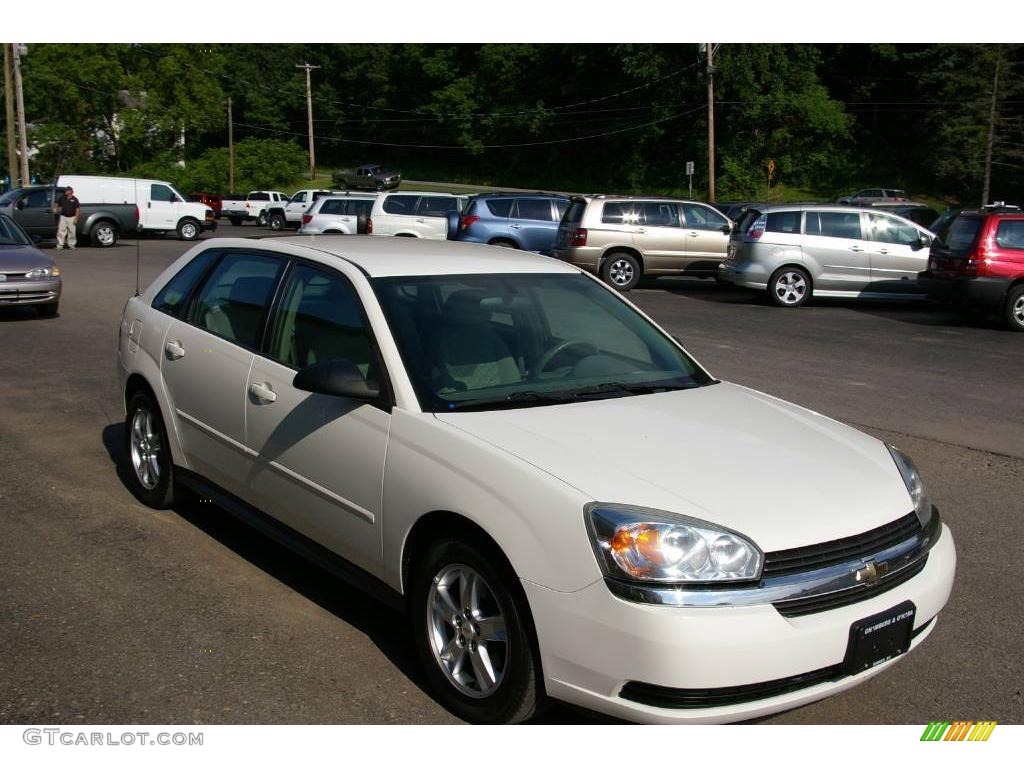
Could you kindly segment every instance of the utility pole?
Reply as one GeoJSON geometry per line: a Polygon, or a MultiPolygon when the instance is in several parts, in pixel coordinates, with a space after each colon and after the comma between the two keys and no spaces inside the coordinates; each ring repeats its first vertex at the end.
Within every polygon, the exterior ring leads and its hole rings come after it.
{"type": "Polygon", "coordinates": [[[714,71],[713,58],[715,47],[713,43],[706,43],[707,59],[707,87],[708,109],[708,202],[715,203],[715,142],[714,119],[714,101],[713,78],[714,71]]]}
{"type": "Polygon", "coordinates": [[[309,137],[309,149],[310,179],[315,179],[315,160],[312,110],[311,87],[311,70],[322,68],[306,63],[301,65],[295,65],[297,68],[304,69],[306,74],[307,98],[308,125],[309,137]]]}
{"type": "Polygon", "coordinates": [[[234,193],[234,164],[233,141],[233,128],[232,105],[232,99],[228,95],[227,100],[228,128],[229,158],[229,193],[234,193]]]}
{"type": "Polygon", "coordinates": [[[15,120],[14,95],[12,77],[11,44],[3,43],[6,116],[7,149],[8,155],[8,172],[11,188],[15,186],[18,176],[18,161],[15,136],[15,120]]]}
{"type": "Polygon", "coordinates": [[[992,159],[997,111],[997,95],[1002,53],[1001,48],[997,47],[997,55],[994,75],[989,122],[989,126],[986,149],[982,198],[982,206],[987,205],[989,201],[992,159]]]}
{"type": "Polygon", "coordinates": [[[28,186],[30,182],[28,159],[28,153],[23,94],[20,61],[21,49],[23,44],[15,43],[12,46],[14,81],[16,96],[17,119],[19,135],[20,151],[21,186],[28,186]]]}

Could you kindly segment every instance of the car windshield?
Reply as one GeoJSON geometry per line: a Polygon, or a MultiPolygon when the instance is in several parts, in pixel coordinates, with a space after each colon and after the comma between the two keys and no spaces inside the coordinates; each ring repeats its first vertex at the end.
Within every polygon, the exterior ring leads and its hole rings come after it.
{"type": "Polygon", "coordinates": [[[372,281],[420,402],[425,411],[490,410],[619,397],[701,386],[714,381],[681,349],[618,296],[587,276],[574,274],[493,274],[481,275],[410,276],[379,278],[372,281]]]}
{"type": "Polygon", "coordinates": [[[31,239],[20,226],[12,219],[4,215],[0,215],[0,246],[21,246],[32,245],[31,239]]]}

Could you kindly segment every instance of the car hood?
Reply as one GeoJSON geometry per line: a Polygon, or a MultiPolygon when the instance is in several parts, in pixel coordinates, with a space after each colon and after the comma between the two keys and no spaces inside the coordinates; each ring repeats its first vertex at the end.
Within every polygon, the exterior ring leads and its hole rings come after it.
{"type": "Polygon", "coordinates": [[[43,253],[36,247],[27,245],[23,246],[1,245],[0,250],[0,272],[27,272],[38,267],[49,267],[53,265],[53,259],[43,253]]]}
{"type": "Polygon", "coordinates": [[[687,515],[723,525],[751,537],[765,552],[823,542],[867,531],[910,513],[914,505],[884,443],[831,419],[764,394],[735,385],[722,383],[702,388],[570,404],[497,411],[437,414],[437,418],[513,455],[566,482],[597,501],[645,506],[687,515]]]}

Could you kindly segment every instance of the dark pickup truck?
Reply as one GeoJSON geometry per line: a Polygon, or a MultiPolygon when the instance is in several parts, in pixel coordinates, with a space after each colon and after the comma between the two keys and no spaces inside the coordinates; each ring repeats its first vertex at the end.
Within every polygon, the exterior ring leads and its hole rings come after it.
{"type": "Polygon", "coordinates": [[[366,189],[379,191],[394,189],[398,187],[401,181],[401,172],[386,170],[378,165],[366,164],[353,169],[346,169],[335,171],[332,175],[332,179],[335,185],[341,189],[349,188],[356,189],[366,189]]]}
{"type": "MultiPolygon", "coordinates": [[[[29,186],[23,188],[13,189],[0,196],[0,211],[14,219],[30,235],[46,239],[56,238],[57,219],[52,210],[54,198],[62,196],[64,188],[52,186],[29,186]]],[[[77,227],[77,235],[83,242],[88,241],[99,247],[111,247],[115,245],[122,233],[132,234],[138,232],[139,212],[135,204],[82,204],[77,227]]]]}

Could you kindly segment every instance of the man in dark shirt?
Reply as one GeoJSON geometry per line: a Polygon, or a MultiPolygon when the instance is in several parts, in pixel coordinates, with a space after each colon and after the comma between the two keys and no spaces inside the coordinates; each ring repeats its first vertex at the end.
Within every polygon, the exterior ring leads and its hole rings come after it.
{"type": "Polygon", "coordinates": [[[62,196],[54,200],[54,213],[58,214],[57,249],[61,249],[67,243],[68,250],[74,250],[76,246],[76,232],[80,208],[79,200],[74,196],[72,187],[66,187],[62,196]]]}

